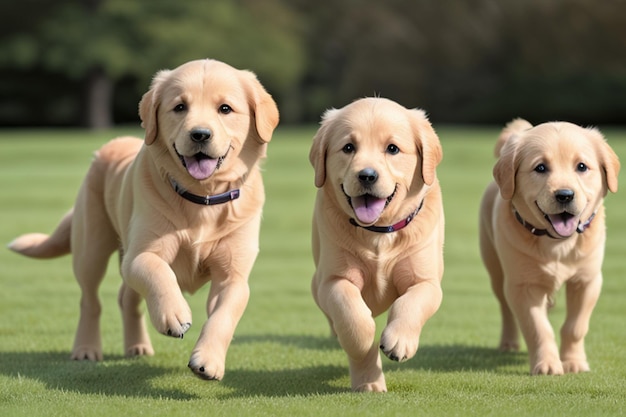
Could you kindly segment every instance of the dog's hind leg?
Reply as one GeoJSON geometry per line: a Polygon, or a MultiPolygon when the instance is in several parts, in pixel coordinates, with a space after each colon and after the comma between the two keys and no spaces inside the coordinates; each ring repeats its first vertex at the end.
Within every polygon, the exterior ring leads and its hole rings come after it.
{"type": "Polygon", "coordinates": [[[499,346],[500,351],[518,351],[520,347],[518,326],[512,311],[507,302],[504,291],[504,273],[497,252],[495,248],[490,224],[491,220],[487,210],[481,209],[482,215],[480,222],[480,253],[484,264],[490,277],[492,289],[499,303],[501,314],[501,336],[499,346]]]}
{"type": "Polygon", "coordinates": [[[118,302],[122,315],[124,331],[124,346],[126,357],[146,355],[152,356],[154,352],[145,323],[144,316],[140,308],[142,297],[135,291],[123,283],[119,291],[118,302]]]}
{"type": "Polygon", "coordinates": [[[501,334],[499,348],[502,352],[517,351],[520,349],[519,332],[515,317],[506,299],[504,289],[504,274],[498,261],[494,257],[490,261],[485,262],[486,269],[488,270],[491,280],[491,287],[499,303],[501,315],[501,334]]]}
{"type": "Polygon", "coordinates": [[[71,243],[73,256],[73,268],[75,276],[81,289],[80,312],[80,317],[71,358],[77,360],[102,360],[102,352],[100,332],[100,320],[101,306],[98,296],[98,289],[106,272],[109,258],[119,245],[117,236],[106,213],[102,192],[98,192],[98,187],[94,187],[89,182],[89,175],[77,197],[72,225],[71,243]]]}

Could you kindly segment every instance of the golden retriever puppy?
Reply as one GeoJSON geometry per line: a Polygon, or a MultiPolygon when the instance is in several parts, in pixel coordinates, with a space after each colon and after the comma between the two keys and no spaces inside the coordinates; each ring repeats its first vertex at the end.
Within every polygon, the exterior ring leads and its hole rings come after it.
{"type": "Polygon", "coordinates": [[[34,234],[23,235],[12,242],[10,248],[25,255],[38,258],[54,257],[72,252],[74,272],[81,289],[80,318],[71,357],[75,359],[102,360],[99,325],[100,309],[98,290],[110,256],[117,250],[120,254],[123,281],[118,298],[123,320],[126,355],[153,355],[153,350],[140,309],[140,302],[145,299],[152,324],[163,334],[181,339],[192,323],[191,312],[182,291],[193,293],[210,280],[211,286],[207,303],[207,317],[189,362],[189,368],[201,378],[220,380],[224,373],[226,352],[249,299],[248,277],[258,252],[258,241],[264,192],[259,163],[266,154],[266,147],[279,120],[277,106],[252,72],[236,69],[222,62],[206,59],[186,63],[175,69],[158,72],[139,106],[146,141],[126,137],[112,140],[97,152],[72,210],[65,217],[52,235],[34,234]]]}
{"type": "Polygon", "coordinates": [[[576,373],[590,370],[583,345],[591,314],[600,293],[602,278],[601,270],[605,241],[605,216],[603,200],[608,190],[616,193],[620,164],[617,157],[598,130],[582,128],[567,122],[544,123],[534,127],[525,120],[517,119],[507,125],[496,144],[496,153],[499,158],[493,170],[495,182],[489,185],[483,197],[480,213],[480,246],[482,258],[490,276],[492,286],[500,305],[502,320],[500,350],[519,350],[518,325],[528,348],[531,374],[551,374],[576,373]],[[559,351],[547,314],[555,293],[564,283],[566,287],[567,316],[561,330],[561,347],[559,351]]]}
{"type": "Polygon", "coordinates": [[[321,126],[313,140],[309,158],[315,170],[315,184],[318,188],[313,217],[312,248],[316,269],[312,282],[313,297],[328,319],[333,333],[348,356],[352,389],[356,391],[387,391],[378,347],[392,360],[405,361],[415,355],[423,325],[438,309],[442,299],[441,282],[443,271],[444,216],[440,188],[435,170],[442,157],[440,141],[422,110],[409,110],[392,101],[381,98],[365,98],[339,109],[331,109],[324,114],[321,126]],[[379,343],[375,343],[375,317],[389,309],[388,320],[379,343]]]}

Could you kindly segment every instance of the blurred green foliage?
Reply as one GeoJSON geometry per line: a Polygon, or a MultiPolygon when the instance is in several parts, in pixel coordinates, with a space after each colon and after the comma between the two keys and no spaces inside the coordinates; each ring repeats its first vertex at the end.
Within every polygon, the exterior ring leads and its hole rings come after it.
{"type": "Polygon", "coordinates": [[[280,105],[282,122],[312,122],[325,108],[343,106],[354,99],[376,94],[396,100],[406,106],[426,108],[435,122],[502,123],[515,116],[525,116],[535,122],[557,119],[596,124],[626,122],[626,103],[621,98],[626,92],[626,3],[622,0],[477,0],[470,2],[455,0],[315,0],[188,0],[176,2],[167,0],[24,0],[0,5],[0,125],[42,124],[51,125],[89,124],[88,111],[111,111],[115,122],[137,122],[136,105],[156,70],[174,67],[188,60],[207,57],[223,60],[236,67],[253,70],[280,105]],[[96,85],[110,85],[110,96],[98,92],[96,85]]]}

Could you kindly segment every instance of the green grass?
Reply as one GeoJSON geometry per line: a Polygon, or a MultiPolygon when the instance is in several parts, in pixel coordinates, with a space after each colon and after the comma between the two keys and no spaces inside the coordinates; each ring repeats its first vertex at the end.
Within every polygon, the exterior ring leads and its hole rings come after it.
{"type": "MultiPolygon", "coordinates": [[[[315,190],[307,153],[315,127],[305,128],[279,128],[274,137],[265,166],[267,199],[261,238],[261,252],[250,279],[251,299],[228,354],[226,377],[220,383],[200,381],[185,367],[204,318],[204,308],[208,287],[188,298],[194,313],[194,324],[183,341],[163,337],[150,328],[156,356],[127,360],[122,355],[121,319],[115,302],[120,280],[114,259],[101,291],[104,308],[102,325],[105,359],[102,363],[75,362],[68,360],[78,316],[79,290],[72,277],[69,257],[47,261],[28,260],[5,250],[0,251],[0,416],[143,415],[183,416],[350,416],[416,416],[597,415],[625,415],[626,369],[622,351],[626,344],[624,295],[626,291],[624,251],[626,244],[626,192],[608,196],[608,237],[604,272],[604,290],[593,316],[586,347],[593,372],[559,377],[529,377],[526,353],[502,354],[494,350],[499,336],[499,312],[477,252],[477,211],[482,190],[491,177],[492,150],[498,131],[494,128],[439,127],[445,158],[438,170],[443,189],[446,214],[444,301],[439,311],[425,326],[417,356],[403,365],[383,359],[389,392],[381,395],[351,394],[346,355],[330,337],[326,322],[310,296],[309,285],[313,270],[309,244],[311,211],[315,190]]],[[[0,131],[0,241],[6,242],[26,231],[51,231],[74,198],[93,151],[117,132],[90,133],[81,131],[45,130],[11,131],[0,131]]],[[[626,130],[604,132],[618,155],[626,155],[626,130]]],[[[562,296],[550,316],[558,328],[565,312],[562,296]]],[[[385,319],[379,318],[379,332],[385,319]]]]}

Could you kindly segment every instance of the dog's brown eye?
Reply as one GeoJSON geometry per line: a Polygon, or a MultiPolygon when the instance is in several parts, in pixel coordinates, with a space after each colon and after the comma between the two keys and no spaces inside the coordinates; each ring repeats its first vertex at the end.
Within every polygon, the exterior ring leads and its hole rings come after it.
{"type": "Polygon", "coordinates": [[[177,113],[182,112],[186,110],[187,110],[187,108],[186,104],[182,103],[178,104],[173,108],[173,111],[177,113]]]}
{"type": "Polygon", "coordinates": [[[347,154],[352,153],[355,151],[355,146],[351,143],[347,143],[349,144],[344,145],[342,149],[343,152],[347,154]]]}
{"type": "Polygon", "coordinates": [[[394,155],[398,154],[400,151],[399,147],[394,144],[389,144],[386,150],[388,154],[394,155]]]}
{"type": "Polygon", "coordinates": [[[583,163],[579,163],[577,166],[577,171],[580,172],[586,172],[588,169],[587,165],[583,163]]]}
{"type": "Polygon", "coordinates": [[[228,114],[232,112],[232,108],[230,106],[226,104],[222,104],[219,108],[219,112],[223,114],[228,114]]]}
{"type": "Polygon", "coordinates": [[[540,173],[544,173],[548,171],[548,169],[546,165],[542,163],[542,164],[537,165],[534,169],[535,172],[540,173]]]}

